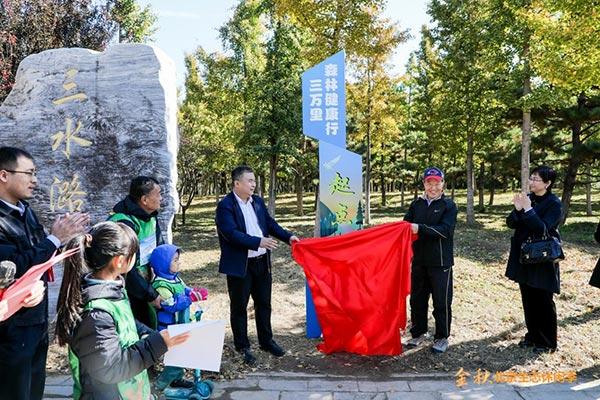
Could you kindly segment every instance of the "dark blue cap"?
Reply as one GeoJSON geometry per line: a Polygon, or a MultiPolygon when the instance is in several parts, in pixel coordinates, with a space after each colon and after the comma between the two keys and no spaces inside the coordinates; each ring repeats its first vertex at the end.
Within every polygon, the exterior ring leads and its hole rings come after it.
{"type": "Polygon", "coordinates": [[[442,170],[436,167],[430,167],[426,169],[424,173],[423,178],[424,181],[430,178],[440,181],[444,179],[444,174],[442,170]]]}

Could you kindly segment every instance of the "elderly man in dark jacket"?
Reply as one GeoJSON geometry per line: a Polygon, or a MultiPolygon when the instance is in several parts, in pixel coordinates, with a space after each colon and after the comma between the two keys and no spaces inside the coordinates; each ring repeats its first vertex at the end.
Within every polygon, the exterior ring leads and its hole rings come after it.
{"type": "Polygon", "coordinates": [[[418,239],[413,242],[413,257],[411,273],[411,295],[410,299],[412,328],[410,330],[412,337],[406,344],[408,348],[420,346],[426,339],[428,328],[427,320],[429,297],[433,297],[433,314],[436,326],[432,351],[436,353],[444,353],[447,349],[451,323],[451,307],[453,291],[453,281],[452,268],[454,264],[453,251],[453,238],[457,215],[457,209],[455,203],[443,195],[444,173],[438,168],[433,167],[425,170],[423,178],[425,193],[411,204],[403,220],[413,223],[413,233],[418,234],[418,239]]]}
{"type": "Polygon", "coordinates": [[[271,290],[272,286],[271,265],[271,250],[276,249],[277,243],[271,236],[289,244],[300,239],[284,229],[270,216],[262,199],[258,196],[253,194],[256,184],[253,170],[246,166],[236,167],[232,172],[233,190],[219,202],[216,212],[216,223],[221,251],[219,266],[219,272],[227,275],[227,284],[230,301],[230,318],[236,350],[242,353],[246,364],[254,364],[257,360],[250,350],[250,344],[247,332],[247,307],[250,295],[253,299],[258,338],[260,348],[278,357],[283,356],[285,352],[273,339],[271,324],[271,290]]]}
{"type": "Polygon", "coordinates": [[[134,230],[140,243],[140,248],[137,255],[135,267],[126,275],[126,288],[130,301],[132,310],[135,318],[149,327],[156,328],[156,314],[153,308],[160,308],[161,299],[158,293],[151,285],[151,270],[148,263],[152,251],[158,246],[164,243],[157,217],[161,199],[161,189],[157,180],[151,177],[139,176],[131,180],[129,194],[114,206],[113,213],[108,219],[115,222],[122,222],[134,230]]]}
{"type": "Polygon", "coordinates": [[[505,275],[510,279],[518,283],[520,288],[527,331],[526,335],[519,343],[520,348],[533,347],[535,352],[554,352],[557,348],[557,317],[553,294],[560,292],[560,278],[558,262],[522,265],[520,261],[522,243],[529,238],[539,238],[546,234],[560,239],[558,228],[561,215],[561,201],[550,191],[556,179],[556,172],[548,167],[542,166],[533,169],[529,180],[531,193],[529,195],[521,194],[515,195],[513,201],[515,207],[506,220],[508,227],[514,229],[514,233],[512,237],[508,263],[505,275]]]}

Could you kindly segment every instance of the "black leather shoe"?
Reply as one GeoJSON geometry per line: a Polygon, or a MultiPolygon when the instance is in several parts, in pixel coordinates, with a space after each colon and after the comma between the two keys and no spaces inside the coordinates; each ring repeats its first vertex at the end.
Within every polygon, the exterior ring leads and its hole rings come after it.
{"type": "Polygon", "coordinates": [[[264,351],[266,351],[277,357],[281,357],[285,354],[285,350],[278,345],[278,344],[273,341],[268,345],[266,346],[260,346],[260,348],[264,351]]]}
{"type": "Polygon", "coordinates": [[[529,340],[525,338],[518,343],[518,346],[521,348],[527,348],[534,347],[535,345],[534,343],[529,340]]]}
{"type": "Polygon", "coordinates": [[[533,350],[533,352],[537,354],[548,353],[552,353],[556,352],[556,348],[552,348],[540,346],[535,346],[533,350]]]}
{"type": "Polygon", "coordinates": [[[243,360],[245,364],[250,365],[255,365],[257,361],[255,356],[251,352],[250,348],[244,348],[246,349],[241,349],[240,352],[243,356],[243,360]]]}

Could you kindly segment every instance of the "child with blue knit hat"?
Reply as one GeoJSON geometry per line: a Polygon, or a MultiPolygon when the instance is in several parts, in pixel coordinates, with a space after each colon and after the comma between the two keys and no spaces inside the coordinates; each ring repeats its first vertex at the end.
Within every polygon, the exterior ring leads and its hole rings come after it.
{"type": "MultiPolygon", "coordinates": [[[[204,288],[188,288],[179,276],[181,248],[171,244],[164,244],[154,248],[149,261],[155,276],[151,284],[162,298],[161,307],[157,312],[158,330],[166,329],[170,325],[190,322],[190,306],[195,302],[206,300],[209,292],[204,288]]],[[[156,380],[155,385],[156,390],[163,390],[168,386],[189,388],[193,387],[193,383],[183,379],[184,372],[183,368],[170,366],[166,366],[156,380]]]]}

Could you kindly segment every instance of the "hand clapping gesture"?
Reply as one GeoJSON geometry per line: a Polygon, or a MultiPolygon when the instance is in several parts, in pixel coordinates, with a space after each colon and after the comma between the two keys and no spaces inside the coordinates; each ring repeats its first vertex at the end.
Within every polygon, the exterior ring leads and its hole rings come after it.
{"type": "Polygon", "coordinates": [[[531,201],[529,197],[524,193],[518,193],[514,195],[513,199],[513,203],[517,211],[526,210],[527,210],[532,207],[531,206],[531,201]]]}

